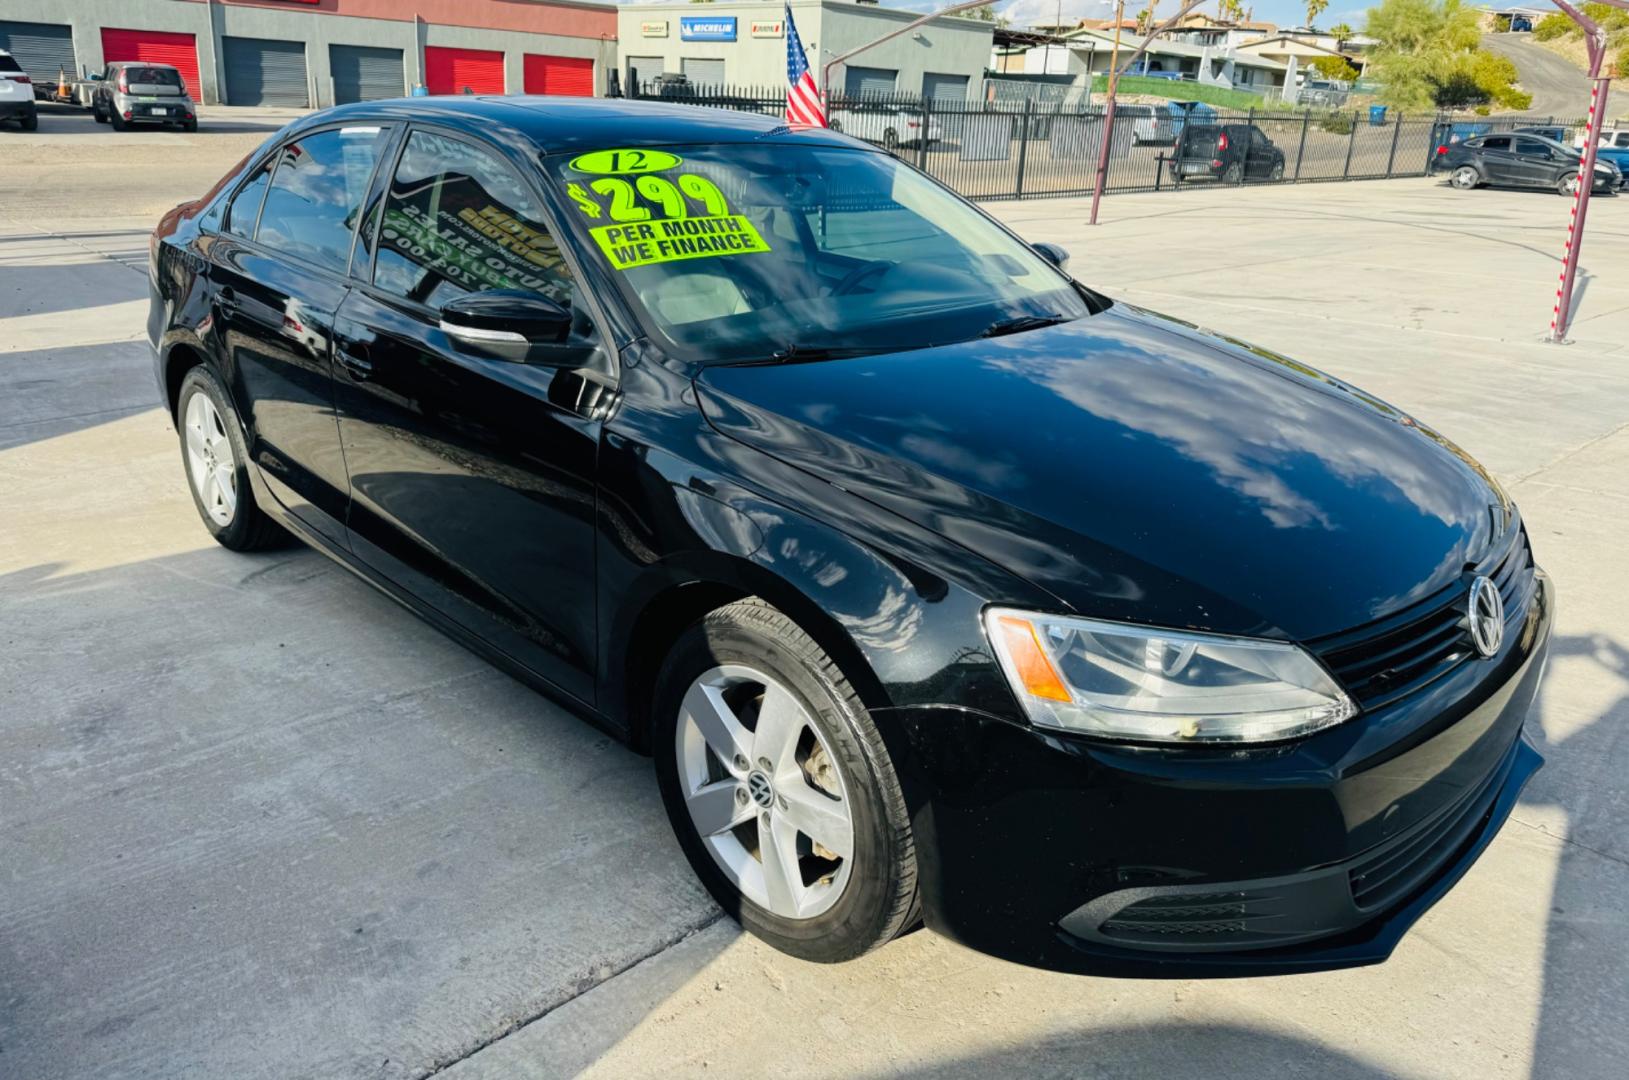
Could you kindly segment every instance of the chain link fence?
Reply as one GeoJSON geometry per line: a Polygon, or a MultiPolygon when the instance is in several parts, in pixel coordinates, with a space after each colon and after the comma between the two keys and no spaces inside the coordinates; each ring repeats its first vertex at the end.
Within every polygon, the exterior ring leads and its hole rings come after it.
{"type": "MultiPolygon", "coordinates": [[[[1578,121],[1467,117],[1405,117],[1362,110],[1232,110],[1202,105],[1185,114],[1160,105],[1118,105],[1112,131],[1107,131],[1104,105],[1075,102],[1065,95],[1007,98],[992,94],[989,101],[936,100],[912,95],[839,94],[827,101],[830,126],[882,147],[969,198],[987,200],[1080,194],[1091,192],[1104,138],[1109,141],[1106,192],[1161,191],[1200,182],[1250,185],[1372,179],[1426,175],[1440,145],[1486,131],[1536,126],[1565,127],[1569,138],[1580,129],[1578,121]],[[1225,179],[1184,175],[1175,161],[1182,129],[1186,123],[1253,127],[1267,140],[1253,148],[1249,164],[1225,179]]],[[[728,87],[666,82],[641,85],[630,96],[784,117],[785,93],[777,87],[728,87]]]]}

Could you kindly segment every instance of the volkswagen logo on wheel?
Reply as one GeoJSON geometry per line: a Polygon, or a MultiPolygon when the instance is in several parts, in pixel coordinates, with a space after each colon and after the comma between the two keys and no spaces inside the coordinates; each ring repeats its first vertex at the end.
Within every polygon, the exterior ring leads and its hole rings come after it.
{"type": "Polygon", "coordinates": [[[1497,654],[1502,643],[1504,628],[1504,612],[1501,594],[1491,579],[1485,576],[1478,576],[1471,585],[1468,609],[1469,633],[1477,651],[1483,658],[1489,658],[1497,654]]]}
{"type": "Polygon", "coordinates": [[[773,787],[767,775],[758,770],[754,770],[749,775],[747,779],[748,790],[753,800],[761,807],[768,809],[773,805],[774,799],[773,787]]]}

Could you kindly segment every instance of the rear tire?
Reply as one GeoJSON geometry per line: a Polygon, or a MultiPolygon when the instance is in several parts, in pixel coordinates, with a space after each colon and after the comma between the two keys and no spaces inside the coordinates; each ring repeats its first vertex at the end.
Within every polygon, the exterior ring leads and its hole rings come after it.
{"type": "Polygon", "coordinates": [[[125,120],[117,113],[110,110],[108,116],[109,121],[114,131],[121,132],[128,130],[129,126],[125,120]]]}
{"type": "Polygon", "coordinates": [[[1475,167],[1468,165],[1463,165],[1454,169],[1449,178],[1450,185],[1456,189],[1466,191],[1474,189],[1482,183],[1482,176],[1475,167]]]}
{"type": "Polygon", "coordinates": [[[247,470],[249,457],[237,414],[225,389],[210,369],[200,365],[190,370],[182,382],[176,410],[176,425],[188,487],[203,523],[217,542],[234,551],[253,551],[286,543],[291,537],[257,506],[247,470]]]}
{"type": "Polygon", "coordinates": [[[38,117],[37,113],[29,113],[20,120],[21,129],[26,132],[32,132],[38,130],[38,117]]]}
{"type": "Polygon", "coordinates": [[[1242,183],[1243,173],[1242,169],[1238,163],[1234,163],[1227,166],[1222,175],[1222,182],[1226,184],[1235,185],[1242,183]]]}
{"type": "Polygon", "coordinates": [[[182,124],[182,130],[187,133],[196,133],[198,130],[198,123],[196,119],[192,119],[182,124]]]}
{"type": "Polygon", "coordinates": [[[109,122],[108,118],[103,112],[99,106],[92,105],[92,109],[94,121],[99,124],[106,124],[109,122]]]}
{"type": "Polygon", "coordinates": [[[891,128],[884,130],[882,144],[886,149],[891,150],[897,148],[899,144],[899,140],[897,132],[891,128]]]}
{"type": "Polygon", "coordinates": [[[664,663],[655,685],[652,739],[659,784],[676,835],[694,870],[721,906],[750,932],[782,952],[815,962],[840,962],[858,957],[904,932],[918,918],[916,854],[903,794],[883,740],[853,688],[829,656],[785,614],[753,597],[715,610],[681,636],[664,663]],[[703,836],[703,820],[720,822],[703,836]]]}

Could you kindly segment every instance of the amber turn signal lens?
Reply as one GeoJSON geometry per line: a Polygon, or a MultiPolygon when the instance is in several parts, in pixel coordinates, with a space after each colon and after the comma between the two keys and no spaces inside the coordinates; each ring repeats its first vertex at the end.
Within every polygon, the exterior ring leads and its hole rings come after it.
{"type": "Polygon", "coordinates": [[[1071,695],[1047,655],[1031,623],[1018,617],[1002,616],[998,621],[1006,649],[1025,690],[1034,697],[1061,702],[1071,702],[1071,695]]]}

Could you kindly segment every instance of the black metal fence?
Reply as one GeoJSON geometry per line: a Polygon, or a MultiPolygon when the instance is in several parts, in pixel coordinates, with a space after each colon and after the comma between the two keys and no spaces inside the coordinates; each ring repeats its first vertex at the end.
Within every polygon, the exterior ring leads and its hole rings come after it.
{"type": "MultiPolygon", "coordinates": [[[[968,197],[987,200],[1081,194],[1092,191],[1103,139],[1109,141],[1106,192],[1168,190],[1196,179],[1179,173],[1173,159],[1183,119],[1158,106],[1118,107],[1112,131],[1105,132],[1105,106],[1067,101],[944,101],[905,95],[834,95],[827,103],[831,126],[881,146],[968,197]]],[[[1372,117],[1368,111],[1237,111],[1205,106],[1193,115],[1193,122],[1254,125],[1272,144],[1252,157],[1255,166],[1238,170],[1229,182],[1246,185],[1420,176],[1428,172],[1437,147],[1457,135],[1507,127],[1531,126],[1538,121],[1461,117],[1372,117]]],[[[713,87],[670,83],[641,86],[630,96],[784,116],[785,92],[775,87],[713,87]]]]}

